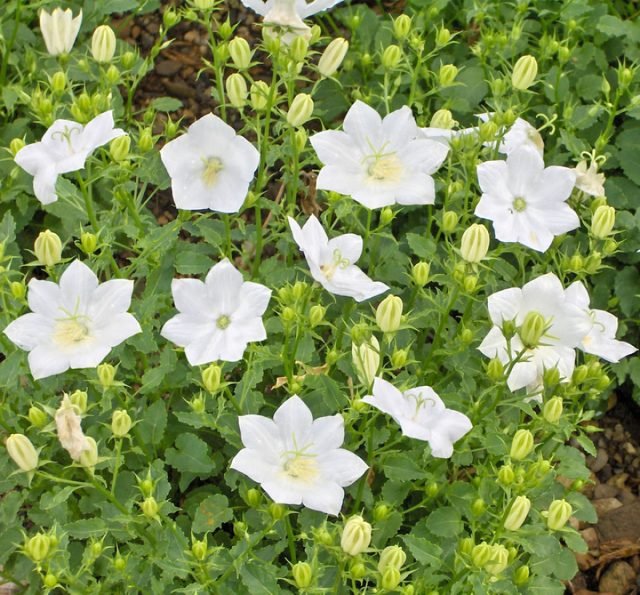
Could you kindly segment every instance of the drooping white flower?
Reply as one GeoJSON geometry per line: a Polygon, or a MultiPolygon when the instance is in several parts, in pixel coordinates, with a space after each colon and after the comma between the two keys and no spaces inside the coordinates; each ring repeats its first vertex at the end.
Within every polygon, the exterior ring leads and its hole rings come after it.
{"type": "Polygon", "coordinates": [[[566,202],[575,184],[575,174],[572,169],[558,166],[545,167],[541,155],[524,145],[509,153],[506,159],[481,163],[477,169],[479,184],[483,193],[475,209],[475,215],[493,221],[496,239],[506,242],[517,242],[540,252],[545,252],[555,236],[576,229],[580,224],[578,216],[566,202]]]}
{"type": "Polygon", "coordinates": [[[63,10],[58,7],[53,10],[50,14],[44,9],[40,11],[40,28],[49,54],[56,56],[62,54],[69,53],[73,46],[80,28],[82,20],[82,9],[74,19],[70,8],[63,10]]]}
{"type": "Polygon", "coordinates": [[[488,296],[488,309],[493,326],[478,348],[486,357],[499,359],[505,366],[518,358],[506,382],[512,391],[525,387],[535,391],[541,385],[545,369],[557,367],[562,381],[571,378],[575,365],[575,350],[593,326],[584,315],[584,311],[569,300],[560,281],[556,275],[549,273],[531,281],[520,288],[506,289],[488,296]],[[541,315],[544,321],[544,328],[535,345],[526,345],[522,337],[523,323],[535,313],[541,315]],[[512,326],[514,333],[510,340],[506,338],[503,330],[506,323],[512,326]]]}
{"type": "Polygon", "coordinates": [[[357,455],[340,447],[344,441],[344,421],[341,415],[321,417],[314,420],[311,411],[298,396],[294,394],[275,411],[272,419],[259,415],[244,415],[239,417],[240,433],[244,448],[238,452],[231,462],[231,468],[241,472],[260,484],[265,491],[277,504],[301,504],[308,508],[336,516],[340,511],[344,496],[343,488],[350,485],[366,472],[368,466],[357,455]]]}
{"type": "Polygon", "coordinates": [[[185,349],[185,354],[190,364],[194,366],[220,360],[233,362],[240,360],[249,343],[266,339],[266,332],[262,319],[271,295],[271,290],[263,285],[252,282],[245,282],[242,275],[227,258],[211,267],[204,282],[197,279],[173,279],[172,291],[175,304],[179,313],[166,322],[161,331],[162,336],[185,349]]]}
{"type": "Polygon", "coordinates": [[[450,458],[453,453],[453,444],[471,430],[472,424],[468,417],[457,411],[448,409],[440,398],[430,386],[421,386],[402,392],[386,381],[381,378],[375,378],[373,385],[372,395],[365,396],[362,400],[389,415],[400,425],[403,435],[428,442],[434,457],[441,458],[450,458]]]}
{"type": "Polygon", "coordinates": [[[167,143],[160,151],[162,161],[170,176],[173,196],[177,208],[187,210],[210,209],[217,212],[232,213],[239,211],[246,197],[250,183],[258,166],[260,157],[259,152],[248,140],[236,134],[235,130],[213,114],[207,114],[192,124],[188,129],[187,133],[167,143]]]}
{"type": "Polygon", "coordinates": [[[359,302],[363,301],[387,291],[389,287],[383,283],[371,280],[355,263],[361,255],[363,247],[362,237],[354,234],[343,234],[330,240],[316,216],[311,215],[302,229],[293,218],[288,218],[290,227],[295,241],[304,253],[312,276],[317,281],[328,291],[336,295],[351,297],[359,302]]]}
{"type": "MultiPolygon", "coordinates": [[[[544,146],[544,142],[540,134],[537,129],[522,118],[517,118],[513,125],[506,130],[502,129],[501,132],[502,138],[496,145],[496,141],[489,141],[484,143],[485,146],[492,147],[496,147],[498,152],[507,155],[511,154],[515,150],[524,146],[531,148],[543,156],[544,146]]],[[[492,114],[486,113],[477,115],[483,123],[489,120],[492,114]]]]}
{"type": "Polygon", "coordinates": [[[115,138],[126,134],[122,129],[114,128],[113,111],[108,111],[99,115],[84,126],[76,122],[62,119],[56,120],[43,136],[42,140],[23,147],[15,156],[15,162],[28,173],[34,177],[33,184],[34,193],[43,205],[52,203],[58,199],[55,188],[58,175],[79,170],[83,168],[88,157],[94,150],[115,138]]]}
{"type": "Polygon", "coordinates": [[[569,286],[565,291],[566,298],[570,303],[574,304],[583,311],[586,321],[590,325],[590,329],[578,346],[582,351],[602,358],[612,363],[616,363],[625,357],[637,351],[634,346],[626,342],[620,341],[615,338],[618,326],[618,319],[614,315],[602,310],[589,308],[590,299],[587,290],[582,282],[576,281],[569,286]]]}
{"type": "Polygon", "coordinates": [[[81,418],[75,407],[70,400],[68,395],[65,394],[60,407],[56,412],[54,417],[56,425],[58,438],[62,447],[69,452],[69,454],[74,461],[79,461],[83,452],[89,449],[90,445],[81,427],[81,418]]]}
{"type": "Polygon", "coordinates": [[[33,279],[28,284],[28,302],[32,312],[20,317],[8,325],[4,332],[17,346],[29,352],[28,360],[33,377],[38,379],[61,373],[70,368],[89,368],[97,366],[113,348],[142,330],[135,318],[127,312],[130,306],[133,289],[133,281],[122,279],[114,279],[101,284],[88,266],[77,260],[70,264],[61,276],[59,284],[33,279]]]}
{"type": "Polygon", "coordinates": [[[605,181],[605,175],[598,172],[598,164],[596,160],[592,160],[587,167],[587,160],[581,160],[575,168],[576,178],[576,187],[583,192],[589,195],[599,197],[605,195],[604,183],[605,181]]]}
{"type": "Polygon", "coordinates": [[[244,5],[264,17],[264,25],[278,34],[285,43],[289,43],[299,35],[309,40],[311,33],[310,29],[302,20],[320,12],[326,10],[343,1],[344,0],[313,0],[309,2],[305,0],[241,0],[244,5]]]}
{"type": "Polygon", "coordinates": [[[395,204],[412,205],[434,204],[435,199],[435,184],[431,176],[442,164],[448,152],[448,147],[442,143],[422,137],[409,107],[405,106],[383,118],[371,107],[360,101],[356,101],[345,116],[342,131],[325,131],[313,135],[310,140],[320,160],[324,165],[317,178],[317,188],[349,195],[358,202],[371,209],[395,204]]]}

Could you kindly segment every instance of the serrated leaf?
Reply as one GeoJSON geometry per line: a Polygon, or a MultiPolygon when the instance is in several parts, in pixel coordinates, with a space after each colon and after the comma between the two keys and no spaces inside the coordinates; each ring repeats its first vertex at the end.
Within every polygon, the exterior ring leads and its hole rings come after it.
{"type": "Polygon", "coordinates": [[[56,492],[46,492],[42,497],[40,503],[42,510],[50,510],[67,501],[69,497],[74,491],[78,490],[80,486],[65,486],[65,487],[56,492]]]}
{"type": "Polygon", "coordinates": [[[104,534],[107,529],[105,522],[101,518],[93,517],[95,518],[83,519],[68,523],[63,527],[64,531],[73,537],[81,539],[86,539],[90,537],[104,534]]]}
{"type": "Polygon", "coordinates": [[[435,510],[427,517],[426,524],[429,531],[435,535],[449,538],[457,536],[463,529],[463,523],[459,512],[452,507],[446,506],[435,510]]]}
{"type": "Polygon", "coordinates": [[[167,424],[168,414],[167,416],[166,403],[160,399],[147,408],[144,416],[138,426],[143,435],[154,445],[159,444],[163,437],[167,424]]]}
{"type": "Polygon", "coordinates": [[[409,247],[414,255],[420,258],[429,260],[433,259],[436,253],[436,245],[433,239],[413,233],[407,233],[406,237],[409,247]]]}
{"type": "Polygon", "coordinates": [[[208,447],[206,443],[195,435],[191,433],[184,433],[179,435],[175,443],[176,447],[167,449],[166,454],[166,460],[168,464],[182,472],[198,474],[205,474],[213,470],[214,465],[208,451],[208,447]]]}
{"type": "Polygon", "coordinates": [[[233,517],[233,513],[229,507],[228,501],[226,497],[220,494],[216,494],[207,497],[201,502],[196,511],[193,524],[191,530],[195,533],[201,533],[213,531],[218,528],[221,524],[230,521],[233,517]]]}
{"type": "Polygon", "coordinates": [[[166,112],[172,112],[177,110],[181,108],[183,104],[179,99],[172,97],[159,97],[154,99],[151,103],[151,107],[157,111],[166,112]]]}
{"type": "Polygon", "coordinates": [[[431,542],[424,538],[418,537],[411,535],[404,535],[402,539],[412,555],[421,566],[427,566],[434,570],[438,569],[442,563],[442,549],[436,544],[431,542]]]}
{"type": "Polygon", "coordinates": [[[407,454],[394,454],[386,458],[384,462],[384,472],[387,478],[392,481],[411,481],[425,477],[425,472],[417,462],[407,454]]]}

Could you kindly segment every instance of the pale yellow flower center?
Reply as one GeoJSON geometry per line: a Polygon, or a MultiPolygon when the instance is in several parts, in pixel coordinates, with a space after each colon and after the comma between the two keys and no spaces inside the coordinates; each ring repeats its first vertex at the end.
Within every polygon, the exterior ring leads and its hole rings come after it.
{"type": "Polygon", "coordinates": [[[387,153],[389,154],[374,155],[368,158],[369,162],[367,169],[367,173],[370,179],[377,181],[396,182],[402,177],[403,171],[403,167],[401,162],[395,153],[387,153]]]}
{"type": "Polygon", "coordinates": [[[306,483],[311,483],[318,477],[319,473],[317,462],[313,456],[302,454],[304,453],[293,453],[293,455],[285,461],[283,468],[284,472],[292,479],[306,483]]]}
{"type": "Polygon", "coordinates": [[[351,264],[349,260],[342,257],[341,251],[339,249],[335,249],[333,253],[333,261],[329,263],[321,264],[320,269],[323,274],[327,280],[331,281],[337,269],[339,268],[344,270],[351,264]]]}
{"type": "Polygon", "coordinates": [[[527,205],[525,200],[521,197],[516,197],[513,202],[513,207],[516,212],[521,212],[525,210],[527,205]]]}
{"type": "Polygon", "coordinates": [[[53,335],[54,342],[61,346],[73,346],[84,341],[89,336],[90,331],[85,317],[72,316],[68,318],[59,320],[56,323],[53,335]]]}
{"type": "Polygon", "coordinates": [[[209,187],[214,186],[217,180],[219,172],[224,169],[223,164],[221,160],[215,157],[211,157],[204,160],[204,167],[201,174],[204,184],[209,187]]]}
{"type": "Polygon", "coordinates": [[[221,315],[216,321],[216,323],[217,327],[221,330],[225,330],[230,325],[231,321],[228,315],[221,315]]]}

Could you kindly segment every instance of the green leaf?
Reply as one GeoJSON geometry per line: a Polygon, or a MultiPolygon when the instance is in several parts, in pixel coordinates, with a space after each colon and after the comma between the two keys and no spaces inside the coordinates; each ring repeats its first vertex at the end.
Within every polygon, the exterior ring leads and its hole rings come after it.
{"type": "Polygon", "coordinates": [[[172,112],[177,110],[181,108],[183,104],[179,99],[172,97],[159,97],[154,99],[151,103],[151,108],[157,111],[166,112],[172,112]]]}
{"type": "Polygon", "coordinates": [[[436,254],[436,245],[433,239],[413,233],[408,233],[406,236],[407,241],[412,252],[418,257],[423,259],[432,260],[436,254]]]}
{"type": "Polygon", "coordinates": [[[208,447],[206,443],[195,435],[191,433],[184,433],[179,435],[175,443],[177,448],[169,448],[166,452],[166,460],[168,464],[182,472],[198,474],[205,474],[213,470],[214,466],[208,451],[208,447]]]}
{"type": "Polygon", "coordinates": [[[209,271],[213,264],[212,258],[206,253],[211,250],[205,245],[190,246],[181,243],[175,261],[175,268],[178,273],[188,275],[199,275],[209,271]]]}
{"type": "Polygon", "coordinates": [[[527,593],[531,595],[563,595],[565,592],[565,587],[560,581],[544,576],[534,576],[530,581],[528,585],[527,593]]]}
{"type": "Polygon", "coordinates": [[[168,414],[167,416],[166,403],[160,399],[147,408],[144,416],[138,426],[142,434],[151,444],[156,445],[160,443],[164,435],[167,424],[168,414]]]}
{"type": "Polygon", "coordinates": [[[229,521],[233,518],[233,513],[229,507],[228,501],[226,497],[219,494],[209,496],[202,501],[196,510],[195,516],[191,530],[195,533],[201,533],[214,531],[222,524],[229,521]]]}
{"type": "Polygon", "coordinates": [[[411,481],[425,477],[425,472],[415,460],[406,454],[394,454],[386,457],[384,464],[384,472],[387,478],[392,481],[411,481]]]}
{"type": "Polygon", "coordinates": [[[271,564],[265,564],[255,560],[243,566],[241,573],[241,580],[248,590],[247,592],[253,595],[275,595],[283,592],[278,585],[278,577],[276,573],[276,567],[271,564]]]}
{"type": "Polygon", "coordinates": [[[461,518],[460,513],[452,507],[446,506],[435,510],[427,517],[426,524],[429,531],[435,535],[449,538],[457,536],[463,529],[463,524],[461,518]]]}
{"type": "Polygon", "coordinates": [[[93,518],[83,519],[68,523],[62,529],[71,536],[76,538],[83,539],[104,534],[107,529],[105,522],[100,518],[95,517],[93,518]]]}
{"type": "Polygon", "coordinates": [[[587,480],[590,476],[590,472],[586,465],[584,455],[575,448],[567,446],[561,446],[555,454],[560,462],[557,468],[557,473],[572,480],[579,479],[587,480]]]}
{"type": "Polygon", "coordinates": [[[597,523],[598,521],[597,512],[589,499],[585,495],[578,492],[572,492],[566,496],[566,500],[570,503],[573,509],[573,515],[579,520],[590,523],[597,523]]]}
{"type": "Polygon", "coordinates": [[[442,561],[442,549],[436,544],[424,538],[418,537],[411,535],[406,535],[401,537],[408,549],[417,562],[422,566],[427,566],[434,570],[440,568],[442,561]]]}
{"type": "Polygon", "coordinates": [[[41,497],[40,505],[42,510],[50,510],[67,501],[70,495],[82,486],[67,486],[57,491],[47,492],[41,497]]]}

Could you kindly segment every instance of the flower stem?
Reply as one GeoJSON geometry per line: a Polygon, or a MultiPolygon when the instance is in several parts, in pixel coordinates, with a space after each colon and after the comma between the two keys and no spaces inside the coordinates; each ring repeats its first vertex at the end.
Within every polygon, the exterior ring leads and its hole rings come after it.
{"type": "Polygon", "coordinates": [[[289,551],[290,557],[292,563],[296,563],[297,559],[295,547],[295,539],[289,515],[286,515],[284,520],[287,534],[289,551]]]}
{"type": "Polygon", "coordinates": [[[116,438],[116,453],[115,462],[112,480],[111,489],[111,493],[114,494],[121,461],[122,438],[116,438]]]}

